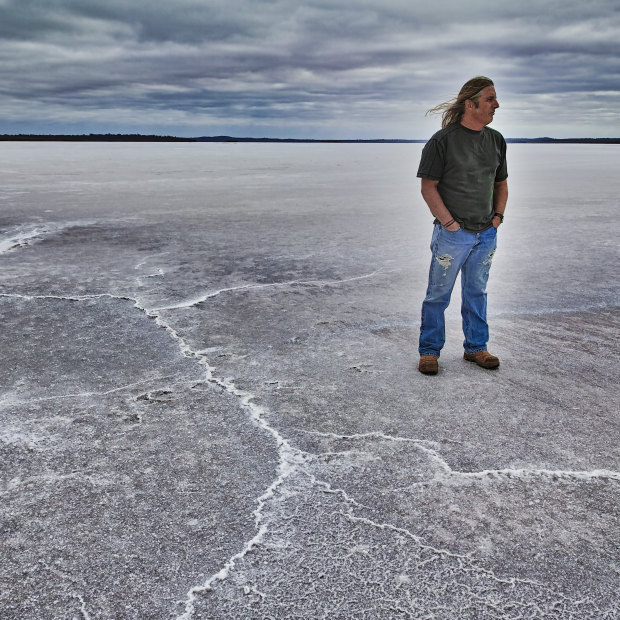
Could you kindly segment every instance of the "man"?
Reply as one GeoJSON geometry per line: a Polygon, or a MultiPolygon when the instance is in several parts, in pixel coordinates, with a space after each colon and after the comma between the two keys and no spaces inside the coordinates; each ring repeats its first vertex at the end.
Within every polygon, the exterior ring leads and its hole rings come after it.
{"type": "Polygon", "coordinates": [[[421,178],[422,195],[435,219],[431,244],[432,258],[426,297],[423,303],[419,347],[420,358],[419,371],[425,374],[437,374],[440,352],[445,342],[444,312],[448,305],[457,274],[461,272],[462,304],[461,310],[464,339],[464,359],[487,369],[498,368],[500,359],[486,351],[489,336],[486,318],[486,287],[492,260],[496,247],[497,229],[503,221],[508,192],[505,140],[499,132],[488,127],[499,105],[493,83],[489,78],[480,76],[467,81],[455,100],[441,104],[428,112],[443,111],[442,129],[433,135],[423,150],[417,176],[421,178]]]}

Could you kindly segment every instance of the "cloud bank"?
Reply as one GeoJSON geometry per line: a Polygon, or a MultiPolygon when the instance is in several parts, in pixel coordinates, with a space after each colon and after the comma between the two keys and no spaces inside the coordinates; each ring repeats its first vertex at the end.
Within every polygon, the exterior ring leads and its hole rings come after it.
{"type": "Polygon", "coordinates": [[[493,124],[508,137],[583,137],[620,136],[620,8],[615,0],[492,2],[485,0],[418,2],[414,0],[151,0],[147,3],[130,0],[0,0],[0,133],[122,132],[165,133],[186,136],[226,134],[260,137],[391,138],[425,138],[440,125],[438,117],[424,117],[426,109],[451,97],[470,76],[481,74],[494,78],[501,107],[493,124]]]}

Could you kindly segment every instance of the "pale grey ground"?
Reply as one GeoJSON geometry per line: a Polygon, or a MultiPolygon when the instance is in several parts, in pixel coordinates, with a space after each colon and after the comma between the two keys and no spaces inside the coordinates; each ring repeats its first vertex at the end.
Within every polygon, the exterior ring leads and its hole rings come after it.
{"type": "Polygon", "coordinates": [[[3,144],[0,156],[0,411],[1,489],[0,606],[2,619],[299,618],[557,618],[618,618],[619,543],[618,382],[618,213],[620,146],[510,145],[511,195],[490,282],[491,350],[502,358],[500,370],[488,372],[462,360],[458,302],[449,310],[448,337],[438,377],[421,376],[416,370],[420,304],[426,287],[431,221],[414,179],[421,145],[3,144]]]}

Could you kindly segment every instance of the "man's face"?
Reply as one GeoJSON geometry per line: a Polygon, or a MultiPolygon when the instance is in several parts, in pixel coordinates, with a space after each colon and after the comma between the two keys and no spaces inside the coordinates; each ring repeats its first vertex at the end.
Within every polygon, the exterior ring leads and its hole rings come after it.
{"type": "Polygon", "coordinates": [[[493,120],[494,112],[499,106],[496,96],[495,90],[493,86],[486,86],[480,93],[478,100],[478,106],[471,108],[472,119],[484,126],[488,125],[493,120]]]}

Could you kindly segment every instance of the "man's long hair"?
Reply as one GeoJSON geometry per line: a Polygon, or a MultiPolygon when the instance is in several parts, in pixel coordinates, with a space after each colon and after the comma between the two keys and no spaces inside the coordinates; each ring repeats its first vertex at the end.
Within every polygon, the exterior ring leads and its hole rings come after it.
{"type": "Polygon", "coordinates": [[[436,106],[428,110],[426,114],[442,113],[442,129],[461,121],[465,110],[465,100],[472,100],[477,108],[479,95],[483,89],[494,84],[490,78],[483,76],[477,76],[467,81],[461,89],[457,97],[436,106]]]}

